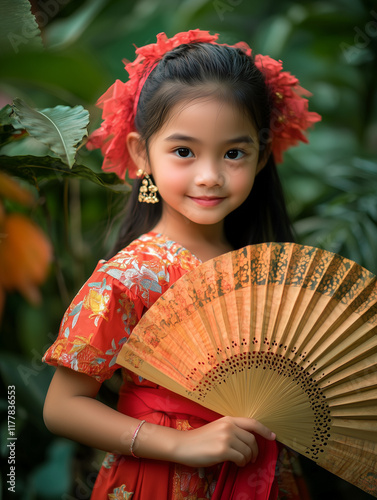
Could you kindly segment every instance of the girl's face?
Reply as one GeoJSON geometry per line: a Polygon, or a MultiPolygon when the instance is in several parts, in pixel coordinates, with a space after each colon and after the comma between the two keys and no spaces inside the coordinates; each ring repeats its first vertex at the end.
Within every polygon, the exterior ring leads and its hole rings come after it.
{"type": "Polygon", "coordinates": [[[152,173],[163,203],[162,220],[165,229],[177,223],[190,222],[200,226],[217,225],[222,226],[225,217],[243,203],[251,191],[255,177],[260,168],[258,161],[259,142],[256,130],[246,115],[233,105],[219,101],[215,98],[199,99],[179,103],[172,110],[162,128],[151,137],[149,148],[149,173],[152,173]]]}

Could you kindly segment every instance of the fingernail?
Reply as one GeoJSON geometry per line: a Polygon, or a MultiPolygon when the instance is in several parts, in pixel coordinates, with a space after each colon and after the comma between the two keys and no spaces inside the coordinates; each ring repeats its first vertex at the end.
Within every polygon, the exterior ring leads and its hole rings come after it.
{"type": "Polygon", "coordinates": [[[272,432],[271,433],[271,438],[272,440],[276,439],[276,434],[272,432]]]}

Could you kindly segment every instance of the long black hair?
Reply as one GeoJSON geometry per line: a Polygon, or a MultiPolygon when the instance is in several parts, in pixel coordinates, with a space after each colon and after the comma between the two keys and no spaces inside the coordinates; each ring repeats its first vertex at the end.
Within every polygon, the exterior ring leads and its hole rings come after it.
{"type": "MultiPolygon", "coordinates": [[[[268,147],[271,106],[271,99],[263,75],[255,65],[251,57],[247,56],[241,49],[204,43],[183,44],[167,53],[150,74],[145,82],[140,95],[135,122],[135,126],[145,145],[147,153],[150,139],[163,125],[173,107],[182,101],[212,96],[235,105],[247,115],[259,133],[259,160],[267,161],[264,167],[257,175],[252,190],[243,204],[225,218],[224,225],[226,238],[235,249],[246,245],[270,241],[293,241],[294,237],[286,208],[281,184],[273,157],[268,147]]],[[[150,231],[158,222],[162,213],[162,203],[148,204],[138,202],[138,192],[142,181],[136,180],[125,210],[125,215],[113,253],[117,252],[143,233],[150,231]]]]}

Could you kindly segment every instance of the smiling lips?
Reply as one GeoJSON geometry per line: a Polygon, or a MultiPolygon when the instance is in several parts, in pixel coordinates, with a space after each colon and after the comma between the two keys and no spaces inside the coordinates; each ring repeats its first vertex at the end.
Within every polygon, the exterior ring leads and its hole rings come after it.
{"type": "Polygon", "coordinates": [[[224,197],[208,196],[203,196],[197,197],[193,196],[189,196],[189,198],[199,205],[207,207],[212,207],[217,205],[221,203],[224,199],[224,197]]]}

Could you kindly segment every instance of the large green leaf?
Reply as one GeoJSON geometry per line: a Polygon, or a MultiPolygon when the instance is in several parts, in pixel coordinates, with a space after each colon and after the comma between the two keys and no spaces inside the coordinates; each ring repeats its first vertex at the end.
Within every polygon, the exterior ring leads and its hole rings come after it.
{"type": "Polygon", "coordinates": [[[377,245],[377,205],[376,201],[377,183],[376,175],[377,167],[376,162],[356,157],[345,160],[329,163],[326,169],[317,173],[311,172],[312,178],[319,177],[325,189],[322,196],[317,196],[312,205],[305,207],[308,215],[300,217],[296,222],[295,226],[300,242],[334,251],[357,262],[375,274],[377,270],[377,261],[375,249],[377,245]]]}
{"type": "Polygon", "coordinates": [[[11,115],[12,109],[10,105],[6,105],[3,109],[0,110],[0,147],[1,147],[10,142],[23,138],[27,133],[23,130],[23,126],[17,121],[15,117],[11,115]]]}
{"type": "Polygon", "coordinates": [[[89,113],[81,105],[73,107],[59,105],[53,108],[49,108],[39,111],[28,106],[25,102],[20,99],[15,99],[12,106],[14,112],[20,122],[30,135],[48,146],[53,152],[57,154],[62,161],[71,168],[75,162],[75,158],[77,147],[87,133],[87,128],[89,121],[89,113]]]}
{"type": "Polygon", "coordinates": [[[103,172],[97,173],[83,165],[75,165],[70,169],[60,159],[47,156],[43,157],[29,156],[12,156],[0,155],[0,170],[12,175],[26,180],[37,187],[39,183],[55,179],[55,180],[67,177],[75,177],[88,180],[96,184],[110,189],[116,192],[121,192],[125,193],[130,191],[130,186],[119,179],[116,174],[103,172]]]}
{"type": "Polygon", "coordinates": [[[0,112],[0,125],[4,126],[6,125],[10,125],[14,128],[17,128],[17,126],[21,126],[15,119],[12,115],[12,109],[10,105],[7,105],[1,109],[0,112]]]}
{"type": "Polygon", "coordinates": [[[31,3],[27,0],[0,0],[0,52],[4,53],[7,52],[19,54],[20,50],[26,49],[30,50],[43,48],[40,31],[34,16],[31,12],[31,3]]]}

